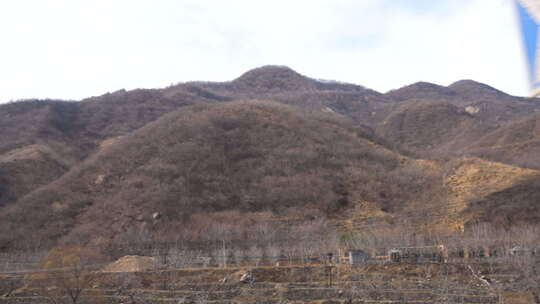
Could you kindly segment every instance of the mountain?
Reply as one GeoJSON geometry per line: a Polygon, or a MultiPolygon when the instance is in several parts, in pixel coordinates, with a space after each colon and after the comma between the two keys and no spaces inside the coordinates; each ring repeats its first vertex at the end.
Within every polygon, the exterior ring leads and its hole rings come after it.
{"type": "Polygon", "coordinates": [[[379,125],[377,129],[381,136],[389,142],[393,143],[396,148],[421,157],[445,156],[449,154],[460,153],[462,149],[496,127],[478,119],[464,110],[446,101],[432,100],[411,100],[396,107],[379,125]]]}
{"type": "Polygon", "coordinates": [[[445,101],[463,109],[481,120],[499,124],[503,124],[517,118],[523,117],[536,111],[540,111],[540,99],[536,98],[526,98],[511,96],[495,89],[487,85],[470,80],[462,80],[454,83],[447,87],[429,83],[421,82],[395,90],[388,92],[385,95],[401,103],[406,103],[410,101],[417,100],[445,101]]]}
{"type": "Polygon", "coordinates": [[[537,223],[540,219],[540,206],[537,204],[540,199],[540,174],[510,187],[498,191],[472,202],[467,212],[472,213],[474,220],[469,224],[475,224],[478,222],[488,222],[500,227],[510,228],[519,224],[524,224],[537,223]]]}
{"type": "Polygon", "coordinates": [[[359,85],[312,79],[283,66],[265,66],[250,71],[229,82],[187,82],[160,89],[122,90],[78,101],[30,100],[0,105],[0,228],[11,233],[0,234],[0,248],[12,248],[38,242],[44,246],[60,243],[112,243],[135,228],[169,240],[179,233],[197,235],[206,224],[220,222],[240,228],[254,222],[290,224],[326,217],[343,231],[411,224],[418,229],[459,229],[480,221],[502,223],[507,227],[523,223],[535,223],[540,213],[535,207],[540,166],[539,119],[540,104],[539,100],[511,96],[486,85],[469,80],[459,81],[448,87],[422,82],[383,94],[359,85]]]}
{"type": "Polygon", "coordinates": [[[418,157],[443,157],[451,155],[473,155],[520,166],[526,164],[532,168],[540,168],[540,163],[534,161],[535,144],[529,145],[537,136],[530,131],[534,128],[537,115],[540,111],[540,99],[515,97],[504,93],[484,84],[469,80],[462,80],[445,87],[428,83],[418,83],[396,90],[388,92],[385,96],[393,98],[395,104],[387,107],[385,119],[376,124],[377,133],[394,144],[396,148],[418,157]],[[501,137],[506,138],[505,147],[500,147],[501,137]],[[521,150],[511,149],[512,144],[522,146],[521,150]]]}
{"type": "Polygon", "coordinates": [[[484,136],[468,148],[469,153],[474,154],[497,161],[515,164],[525,167],[540,169],[540,113],[535,113],[524,118],[513,121],[484,136]]]}
{"type": "Polygon", "coordinates": [[[427,82],[419,82],[394,90],[387,92],[386,95],[397,101],[401,101],[411,99],[440,99],[446,97],[453,97],[457,94],[451,89],[446,87],[431,83],[427,82]]]}
{"type": "Polygon", "coordinates": [[[317,82],[302,75],[287,67],[279,66],[266,66],[254,69],[247,72],[231,82],[232,86],[241,91],[293,91],[305,91],[316,90],[317,86],[317,82]]]}
{"type": "Polygon", "coordinates": [[[3,244],[11,244],[34,230],[32,235],[40,239],[53,239],[67,232],[68,240],[90,240],[96,235],[112,238],[131,225],[142,224],[152,219],[147,215],[156,212],[163,215],[160,224],[152,229],[165,229],[189,222],[192,215],[203,213],[210,219],[215,212],[238,211],[248,218],[250,213],[269,211],[279,216],[285,216],[307,210],[322,214],[331,214],[349,206],[351,197],[362,195],[366,198],[371,197],[381,205],[389,205],[408,185],[394,185],[394,189],[388,189],[384,182],[399,165],[402,157],[376,144],[349,120],[333,113],[311,113],[292,107],[269,102],[254,101],[211,105],[201,105],[168,114],[106,147],[54,182],[27,195],[5,210],[1,217],[2,227],[13,232],[2,237],[3,244]],[[379,197],[386,190],[388,197],[379,197]]]}
{"type": "Polygon", "coordinates": [[[473,80],[460,80],[455,82],[448,86],[449,89],[453,91],[458,95],[467,96],[477,98],[480,96],[487,98],[511,98],[511,96],[505,93],[485,84],[480,83],[473,80]]]}
{"type": "Polygon", "coordinates": [[[2,131],[0,137],[0,206],[14,202],[20,197],[41,186],[48,184],[61,176],[68,171],[70,167],[85,158],[93,148],[93,143],[77,136],[80,129],[77,119],[79,112],[79,103],[50,100],[41,101],[34,100],[29,100],[0,105],[0,127],[2,131]]]}

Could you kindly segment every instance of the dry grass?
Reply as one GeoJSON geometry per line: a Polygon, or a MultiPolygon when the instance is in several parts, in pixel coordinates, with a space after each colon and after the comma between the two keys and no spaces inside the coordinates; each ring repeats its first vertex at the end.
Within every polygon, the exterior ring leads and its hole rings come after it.
{"type": "Polygon", "coordinates": [[[125,256],[121,258],[105,267],[102,271],[105,272],[140,272],[144,271],[153,270],[157,265],[155,258],[151,257],[139,256],[125,256]]]}

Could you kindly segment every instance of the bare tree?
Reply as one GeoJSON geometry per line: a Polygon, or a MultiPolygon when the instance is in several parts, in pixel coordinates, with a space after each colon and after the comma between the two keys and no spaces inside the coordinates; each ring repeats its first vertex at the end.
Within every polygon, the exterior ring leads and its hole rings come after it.
{"type": "Polygon", "coordinates": [[[98,278],[99,273],[95,270],[106,260],[98,252],[88,249],[75,247],[73,248],[55,248],[51,250],[44,263],[42,272],[35,274],[30,277],[30,286],[36,286],[40,294],[54,304],[69,303],[76,304],[81,302],[82,298],[85,298],[93,303],[100,303],[104,298],[95,292],[89,300],[88,295],[84,295],[85,291],[92,289],[98,278]]]}
{"type": "Polygon", "coordinates": [[[293,265],[295,261],[298,257],[300,250],[295,244],[290,244],[284,248],[283,251],[288,261],[289,265],[293,265]]]}
{"type": "Polygon", "coordinates": [[[233,252],[233,257],[234,255],[235,262],[237,266],[241,266],[241,265],[245,258],[245,254],[244,250],[240,248],[236,248],[233,252]]]}
{"type": "Polygon", "coordinates": [[[272,264],[272,265],[276,265],[280,260],[281,254],[281,249],[278,247],[274,245],[271,245],[267,247],[268,258],[272,264]]]}
{"type": "Polygon", "coordinates": [[[263,256],[263,249],[257,246],[251,246],[248,251],[248,258],[252,260],[255,264],[257,267],[261,263],[263,256]]]}

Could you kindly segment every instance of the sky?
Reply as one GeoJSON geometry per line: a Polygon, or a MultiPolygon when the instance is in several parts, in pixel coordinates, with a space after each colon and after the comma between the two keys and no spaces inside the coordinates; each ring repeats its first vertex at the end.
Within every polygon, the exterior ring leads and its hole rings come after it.
{"type": "Polygon", "coordinates": [[[460,79],[471,79],[482,82],[514,95],[528,95],[529,90],[523,49],[512,0],[226,0],[18,0],[0,2],[0,102],[31,98],[52,98],[75,100],[124,89],[164,87],[175,83],[198,80],[213,81],[229,81],[253,68],[265,65],[285,65],[308,77],[355,83],[383,92],[420,81],[448,85],[460,79]]]}

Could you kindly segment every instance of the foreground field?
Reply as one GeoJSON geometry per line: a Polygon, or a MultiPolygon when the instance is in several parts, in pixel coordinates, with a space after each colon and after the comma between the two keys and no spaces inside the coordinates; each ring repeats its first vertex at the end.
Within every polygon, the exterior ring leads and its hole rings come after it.
{"type": "MultiPolygon", "coordinates": [[[[91,287],[84,291],[76,303],[213,303],[217,304],[272,303],[315,303],[319,304],[360,303],[534,303],[533,296],[521,283],[521,274],[504,265],[486,262],[471,264],[372,264],[352,267],[348,265],[322,265],[242,268],[209,268],[134,272],[100,273],[91,287]],[[241,277],[248,272],[254,280],[249,282],[241,282],[241,277]]],[[[0,278],[1,291],[5,296],[0,298],[0,303],[50,303],[71,300],[66,297],[52,299],[39,288],[42,278],[33,274],[4,276],[0,278]]]]}

